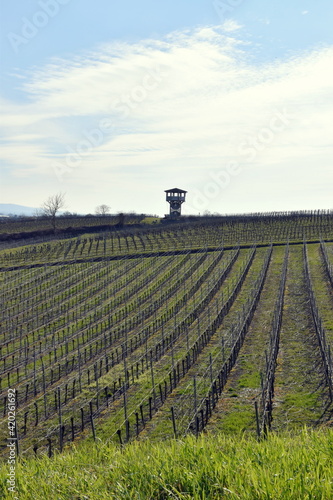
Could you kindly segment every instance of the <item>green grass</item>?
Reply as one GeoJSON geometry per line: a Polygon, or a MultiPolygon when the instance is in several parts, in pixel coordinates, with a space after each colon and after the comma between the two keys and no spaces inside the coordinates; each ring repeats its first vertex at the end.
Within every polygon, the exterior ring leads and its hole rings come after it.
{"type": "Polygon", "coordinates": [[[161,218],[157,217],[150,217],[148,216],[141,220],[141,223],[146,224],[159,224],[161,220],[161,218]]]}
{"type": "MultiPolygon", "coordinates": [[[[333,429],[314,431],[304,429],[296,434],[270,434],[266,440],[260,442],[243,434],[228,438],[222,434],[201,436],[197,439],[190,436],[183,440],[170,440],[158,443],[134,442],[123,449],[111,444],[107,445],[100,443],[94,445],[86,443],[78,449],[74,448],[52,458],[45,457],[18,462],[16,466],[16,479],[17,497],[21,500],[39,499],[70,500],[101,500],[112,499],[119,500],[206,499],[219,500],[225,498],[246,500],[250,499],[281,500],[328,500],[333,497],[333,429]]],[[[7,492],[6,477],[9,467],[5,464],[0,469],[0,495],[3,500],[13,498],[13,494],[7,492]]]]}
{"type": "Polygon", "coordinates": [[[244,366],[245,374],[241,375],[238,380],[237,385],[240,389],[245,388],[256,389],[259,387],[260,383],[260,373],[255,369],[257,369],[257,365],[248,362],[244,364],[244,366]]]}
{"type": "MultiPolygon", "coordinates": [[[[240,431],[248,433],[252,433],[253,436],[255,432],[255,413],[254,406],[249,407],[249,405],[244,402],[240,394],[234,392],[229,394],[229,398],[234,398],[232,409],[224,414],[223,417],[222,424],[218,422],[219,428],[223,428],[223,433],[234,436],[240,433],[240,431]]],[[[218,415],[213,415],[209,428],[212,428],[218,419],[218,415]]]]}

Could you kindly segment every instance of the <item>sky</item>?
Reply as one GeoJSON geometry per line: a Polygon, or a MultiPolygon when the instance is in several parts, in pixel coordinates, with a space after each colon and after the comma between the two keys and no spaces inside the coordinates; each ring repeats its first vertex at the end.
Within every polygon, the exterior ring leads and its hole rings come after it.
{"type": "Polygon", "coordinates": [[[12,2],[0,0],[0,48],[1,66],[0,89],[1,128],[0,171],[0,203],[13,203],[38,208],[49,196],[64,192],[67,212],[94,213],[97,205],[106,204],[112,213],[134,211],[162,216],[169,211],[164,191],[176,187],[188,191],[182,210],[184,214],[265,212],[295,210],[332,209],[333,37],[333,3],[329,0],[294,0],[288,3],[277,0],[124,0],[16,0],[12,2]]]}

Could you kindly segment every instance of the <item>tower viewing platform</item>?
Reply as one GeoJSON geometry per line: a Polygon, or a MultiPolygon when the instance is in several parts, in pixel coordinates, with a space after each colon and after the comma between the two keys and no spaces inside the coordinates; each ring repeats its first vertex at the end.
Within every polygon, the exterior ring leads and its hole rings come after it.
{"type": "Polygon", "coordinates": [[[170,218],[177,218],[181,216],[181,206],[185,201],[187,191],[179,189],[180,188],[172,188],[174,189],[165,190],[166,196],[166,200],[170,205],[170,212],[168,216],[170,218]]]}

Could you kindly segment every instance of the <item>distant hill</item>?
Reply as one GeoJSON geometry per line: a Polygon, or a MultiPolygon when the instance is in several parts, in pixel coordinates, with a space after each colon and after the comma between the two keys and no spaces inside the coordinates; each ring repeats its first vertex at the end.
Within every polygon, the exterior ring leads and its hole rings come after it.
{"type": "Polygon", "coordinates": [[[0,203],[0,215],[24,215],[29,216],[34,214],[36,210],[37,209],[33,207],[29,207],[15,204],[6,204],[0,203]]]}

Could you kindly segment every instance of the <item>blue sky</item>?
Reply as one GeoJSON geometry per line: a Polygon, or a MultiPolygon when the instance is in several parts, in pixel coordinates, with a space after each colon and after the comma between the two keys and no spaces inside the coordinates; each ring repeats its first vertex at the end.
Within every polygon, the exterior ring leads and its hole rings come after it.
{"type": "Polygon", "coordinates": [[[184,213],[219,213],[332,208],[332,143],[330,130],[333,116],[332,85],[333,36],[332,32],[333,4],[328,0],[295,0],[291,2],[252,0],[149,1],[77,0],[18,0],[1,4],[1,103],[0,202],[39,207],[48,196],[60,192],[66,193],[66,210],[92,214],[98,204],[107,203],[113,212],[130,211],[163,214],[167,212],[163,190],[176,186],[189,191],[184,213]]]}

